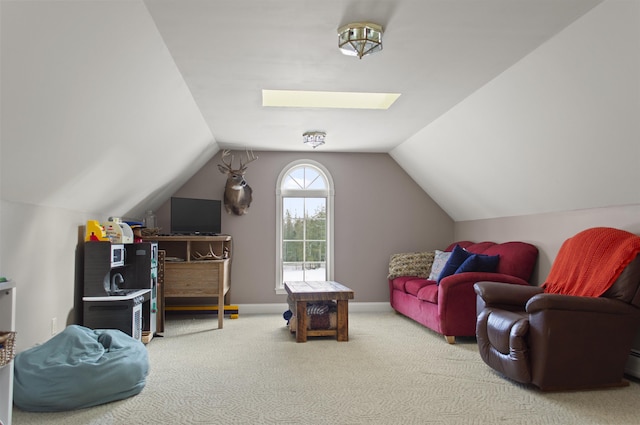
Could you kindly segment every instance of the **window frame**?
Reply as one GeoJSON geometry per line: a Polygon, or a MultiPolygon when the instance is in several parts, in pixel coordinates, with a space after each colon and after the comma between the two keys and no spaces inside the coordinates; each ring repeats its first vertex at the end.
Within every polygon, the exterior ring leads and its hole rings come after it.
{"type": "Polygon", "coordinates": [[[334,215],[334,187],[333,180],[328,170],[320,163],[316,161],[307,159],[300,159],[287,164],[279,174],[276,184],[276,265],[275,288],[276,294],[285,294],[287,293],[284,287],[282,268],[283,254],[283,237],[282,233],[283,213],[283,202],[284,198],[296,197],[305,198],[326,198],[326,260],[327,280],[334,280],[334,247],[333,243],[334,215]],[[315,169],[324,179],[327,187],[323,189],[283,189],[282,185],[286,177],[295,170],[303,167],[309,167],[315,169]]]}

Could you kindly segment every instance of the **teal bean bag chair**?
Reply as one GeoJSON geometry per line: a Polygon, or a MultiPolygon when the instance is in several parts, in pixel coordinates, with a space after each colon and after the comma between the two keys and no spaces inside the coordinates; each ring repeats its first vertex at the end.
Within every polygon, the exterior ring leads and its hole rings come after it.
{"type": "Polygon", "coordinates": [[[111,329],[94,330],[76,325],[71,325],[45,343],[19,353],[14,357],[14,404],[24,411],[60,411],[84,408],[130,397],[141,392],[144,387],[149,368],[147,349],[142,343],[119,330],[111,329]]]}

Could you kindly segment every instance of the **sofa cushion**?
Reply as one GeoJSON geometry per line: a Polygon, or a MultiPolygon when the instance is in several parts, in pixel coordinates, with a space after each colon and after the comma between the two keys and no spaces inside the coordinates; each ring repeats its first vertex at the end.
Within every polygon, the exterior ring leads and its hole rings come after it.
{"type": "Polygon", "coordinates": [[[455,273],[455,272],[464,262],[468,258],[473,254],[460,246],[456,245],[451,253],[451,254],[440,273],[437,280],[438,285],[442,279],[455,273]]]}
{"type": "Polygon", "coordinates": [[[434,250],[429,252],[423,252],[401,253],[392,255],[390,259],[388,279],[393,279],[400,276],[412,276],[426,278],[430,276],[431,266],[434,260],[435,254],[434,250]]]}
{"type": "Polygon", "coordinates": [[[482,252],[475,252],[487,255],[500,255],[500,260],[496,272],[521,278],[526,281],[530,280],[538,255],[538,249],[533,245],[523,242],[506,242],[499,244],[495,244],[482,252]]]}
{"type": "Polygon", "coordinates": [[[406,293],[417,296],[419,290],[428,285],[432,285],[436,282],[430,280],[424,279],[414,279],[412,280],[408,280],[405,285],[405,289],[406,293]]]}
{"type": "Polygon", "coordinates": [[[462,273],[467,272],[495,272],[499,264],[500,256],[491,256],[480,254],[471,254],[462,264],[455,272],[454,274],[462,273]]]}
{"type": "Polygon", "coordinates": [[[496,245],[496,242],[485,241],[483,242],[474,243],[472,244],[464,247],[466,250],[476,254],[482,254],[488,249],[496,245]]]}
{"type": "Polygon", "coordinates": [[[411,280],[415,279],[415,277],[409,276],[402,276],[391,280],[393,289],[396,290],[403,292],[406,292],[406,283],[411,280]]]}
{"type": "Polygon", "coordinates": [[[430,274],[428,278],[430,280],[438,281],[437,280],[447,261],[451,255],[451,252],[436,250],[435,253],[435,257],[432,266],[430,274]]]}
{"type": "Polygon", "coordinates": [[[439,288],[435,281],[431,281],[432,284],[424,286],[418,291],[417,296],[418,300],[429,302],[434,304],[438,304],[438,290],[439,288]]]}

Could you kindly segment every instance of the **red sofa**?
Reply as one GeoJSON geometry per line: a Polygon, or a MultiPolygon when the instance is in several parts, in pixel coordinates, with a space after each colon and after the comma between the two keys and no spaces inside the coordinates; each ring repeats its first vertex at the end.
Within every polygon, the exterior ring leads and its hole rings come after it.
{"type": "Polygon", "coordinates": [[[478,281],[489,281],[523,285],[528,285],[538,256],[538,249],[532,244],[521,242],[508,242],[504,243],[460,241],[452,244],[443,251],[448,252],[454,251],[455,246],[459,245],[455,252],[463,248],[467,254],[482,254],[479,256],[500,256],[494,272],[478,271],[462,271],[442,278],[439,282],[425,277],[407,276],[390,276],[389,280],[390,302],[392,309],[445,336],[446,341],[454,344],[456,336],[475,336],[476,324],[476,296],[473,286],[478,281]]]}

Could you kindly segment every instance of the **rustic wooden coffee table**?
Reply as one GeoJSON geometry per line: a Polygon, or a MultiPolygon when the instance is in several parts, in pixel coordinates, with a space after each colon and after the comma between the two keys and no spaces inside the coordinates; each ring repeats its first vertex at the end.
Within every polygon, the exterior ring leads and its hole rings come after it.
{"type": "Polygon", "coordinates": [[[347,287],[339,283],[332,281],[299,281],[295,282],[285,282],[285,288],[296,306],[296,342],[306,342],[308,336],[329,336],[336,335],[337,341],[348,341],[348,300],[354,298],[354,291],[347,287]],[[330,329],[308,330],[307,302],[329,301],[334,299],[337,303],[337,322],[336,329],[330,329]]]}

